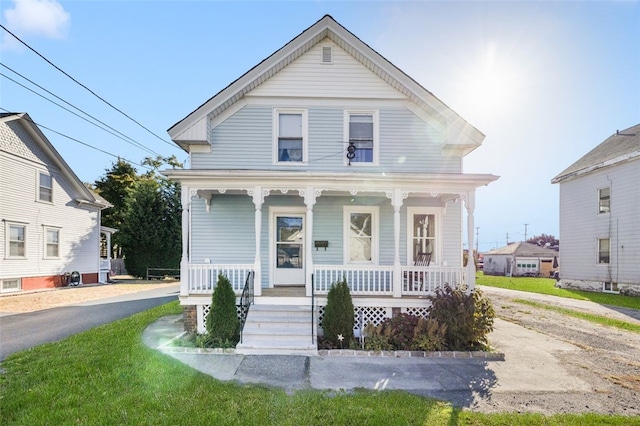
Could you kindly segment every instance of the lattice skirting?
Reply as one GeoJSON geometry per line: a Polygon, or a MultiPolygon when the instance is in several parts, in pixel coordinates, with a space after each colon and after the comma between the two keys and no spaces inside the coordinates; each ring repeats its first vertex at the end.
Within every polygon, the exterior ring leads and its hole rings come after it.
{"type": "MultiPolygon", "coordinates": [[[[206,333],[206,318],[209,313],[211,309],[211,305],[197,305],[196,313],[197,317],[197,332],[201,334],[206,333]]],[[[236,311],[239,321],[245,321],[245,314],[241,306],[236,305],[236,311]]]]}
{"type": "MultiPolygon", "coordinates": [[[[393,307],[378,307],[356,306],[354,309],[354,334],[359,337],[360,331],[369,324],[377,326],[381,324],[386,318],[392,318],[393,307]]],[[[197,333],[206,333],[205,320],[210,311],[210,305],[197,305],[196,313],[197,317],[197,333]]],[[[402,307],[401,312],[416,316],[427,317],[427,307],[402,307]]],[[[318,332],[322,336],[322,323],[324,316],[325,306],[318,306],[318,332]]],[[[236,306],[237,315],[240,321],[244,320],[244,314],[240,306],[236,306]]]]}

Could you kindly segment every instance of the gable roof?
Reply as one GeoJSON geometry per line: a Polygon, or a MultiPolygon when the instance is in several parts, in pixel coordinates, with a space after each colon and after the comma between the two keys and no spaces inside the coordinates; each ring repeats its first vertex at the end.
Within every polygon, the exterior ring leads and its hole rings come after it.
{"type": "Polygon", "coordinates": [[[558,183],[564,180],[582,175],[595,170],[634,159],[640,158],[640,123],[622,131],[618,131],[578,160],[562,172],[552,179],[551,183],[558,183]]]}
{"type": "Polygon", "coordinates": [[[265,81],[326,38],[331,40],[391,86],[402,93],[427,112],[439,119],[447,130],[448,147],[463,149],[465,155],[481,145],[485,135],[463,119],[439,99],[336,21],[330,15],[326,15],[271,55],[255,66],[201,105],[191,113],[168,129],[168,133],[174,142],[186,150],[190,143],[201,144],[207,141],[193,140],[184,137],[184,133],[193,126],[200,124],[210,115],[214,117],[220,114],[242,98],[250,91],[265,81]]]}
{"type": "Polygon", "coordinates": [[[80,204],[89,204],[102,209],[107,208],[112,206],[108,201],[85,186],[58,152],[27,113],[2,113],[0,116],[0,122],[18,121],[26,130],[52,161],[58,168],[76,193],[77,198],[74,200],[80,204]]]}
{"type": "Polygon", "coordinates": [[[538,246],[539,245],[523,242],[517,242],[485,253],[484,256],[491,255],[514,255],[517,257],[549,257],[558,256],[558,252],[550,248],[538,246]]]}

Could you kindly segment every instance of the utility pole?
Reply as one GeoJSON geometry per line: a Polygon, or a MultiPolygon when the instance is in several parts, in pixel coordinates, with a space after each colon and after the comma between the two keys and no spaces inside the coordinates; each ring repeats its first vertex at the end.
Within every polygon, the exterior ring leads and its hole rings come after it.
{"type": "Polygon", "coordinates": [[[509,243],[509,234],[507,231],[506,236],[506,245],[510,244],[509,243]]]}
{"type": "Polygon", "coordinates": [[[524,224],[525,229],[524,236],[524,242],[528,241],[527,240],[527,230],[528,224],[524,224]]]}

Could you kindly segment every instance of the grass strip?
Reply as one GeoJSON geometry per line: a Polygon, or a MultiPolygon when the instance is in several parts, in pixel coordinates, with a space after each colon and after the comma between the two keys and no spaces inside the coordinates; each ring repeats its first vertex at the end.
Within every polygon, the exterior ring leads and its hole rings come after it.
{"type": "Polygon", "coordinates": [[[495,276],[485,275],[481,272],[477,274],[476,281],[478,285],[516,290],[534,293],[552,295],[560,297],[582,300],[588,300],[598,304],[615,306],[636,309],[640,309],[640,297],[634,297],[617,294],[564,289],[555,287],[556,280],[548,278],[522,277],[515,277],[495,276]]]}
{"type": "Polygon", "coordinates": [[[592,314],[567,308],[564,308],[524,299],[514,299],[515,302],[560,313],[569,316],[585,320],[602,325],[621,329],[637,333],[640,333],[640,325],[604,316],[592,314]]]}
{"type": "MultiPolygon", "coordinates": [[[[594,424],[619,425],[640,424],[635,418],[594,414],[545,416],[538,414],[482,414],[456,408],[447,403],[398,391],[380,391],[358,390],[353,392],[308,390],[290,394],[278,389],[219,381],[196,371],[174,359],[144,345],[141,336],[145,328],[160,317],[182,312],[177,301],[113,323],[98,327],[55,343],[47,344],[14,354],[3,361],[0,376],[0,424],[7,425],[183,425],[204,424],[227,425],[510,425],[585,425],[594,424]]],[[[469,401],[477,397],[469,392],[469,401]]]]}

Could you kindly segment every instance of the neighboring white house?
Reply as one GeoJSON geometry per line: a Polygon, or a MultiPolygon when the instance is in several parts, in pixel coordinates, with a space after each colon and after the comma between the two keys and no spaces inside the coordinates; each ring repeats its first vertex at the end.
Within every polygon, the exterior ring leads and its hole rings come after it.
{"type": "Polygon", "coordinates": [[[105,200],[86,188],[33,121],[26,113],[2,113],[0,119],[0,227],[0,290],[4,292],[64,286],[70,273],[78,271],[82,283],[99,283],[102,268],[104,281],[109,268],[108,257],[101,263],[100,252],[100,232],[108,236],[114,229],[100,227],[100,211],[110,206],[105,200]]]}
{"type": "MultiPolygon", "coordinates": [[[[306,346],[286,342],[279,333],[259,336],[268,326],[255,326],[255,319],[267,305],[283,306],[281,317],[292,318],[297,311],[306,319],[321,320],[330,285],[344,277],[349,282],[359,323],[376,323],[397,312],[424,314],[428,305],[424,297],[443,284],[475,286],[474,262],[462,267],[463,226],[468,228],[468,246],[473,247],[475,189],[498,179],[492,174],[463,174],[463,157],[481,145],[485,136],[450,109],[443,102],[327,15],[197,108],[168,130],[173,141],[189,153],[189,169],[164,171],[165,175],[182,184],[183,228],[180,300],[185,309],[185,328],[202,331],[218,273],[226,273],[239,296],[246,282],[255,296],[255,305],[250,308],[244,339],[238,350],[249,352],[261,345],[286,351],[306,346]],[[430,266],[413,266],[419,253],[430,253],[430,266]]],[[[306,324],[297,331],[289,324],[286,334],[297,333],[307,346],[314,341],[314,324],[306,324]]]]}
{"type": "Polygon", "coordinates": [[[485,275],[518,276],[540,276],[551,277],[553,272],[557,270],[559,262],[558,257],[558,252],[552,249],[525,242],[517,242],[485,253],[483,257],[483,270],[485,275]]]}
{"type": "Polygon", "coordinates": [[[640,124],[622,131],[618,131],[551,180],[558,184],[560,188],[560,231],[562,265],[560,273],[560,283],[561,287],[598,291],[629,292],[640,295],[640,124]]]}

